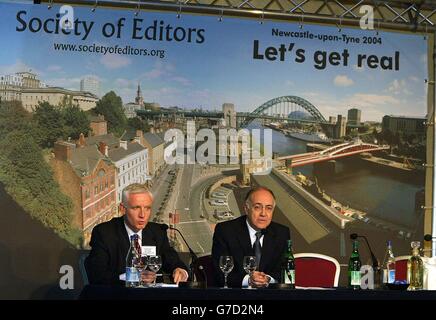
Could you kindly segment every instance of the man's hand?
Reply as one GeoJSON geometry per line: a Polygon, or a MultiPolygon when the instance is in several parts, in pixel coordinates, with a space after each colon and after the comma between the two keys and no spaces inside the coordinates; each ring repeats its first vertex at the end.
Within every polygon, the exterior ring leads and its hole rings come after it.
{"type": "Polygon", "coordinates": [[[270,279],[270,278],[268,275],[263,272],[255,271],[253,271],[250,276],[249,281],[253,287],[264,287],[268,286],[270,279]]]}
{"type": "Polygon", "coordinates": [[[153,283],[155,281],[156,277],[156,273],[148,270],[144,270],[141,274],[141,278],[142,282],[143,283],[147,285],[153,283]]]}
{"type": "Polygon", "coordinates": [[[180,282],[186,282],[188,278],[188,274],[187,271],[181,268],[176,268],[173,272],[173,278],[175,283],[177,284],[180,282]]]}

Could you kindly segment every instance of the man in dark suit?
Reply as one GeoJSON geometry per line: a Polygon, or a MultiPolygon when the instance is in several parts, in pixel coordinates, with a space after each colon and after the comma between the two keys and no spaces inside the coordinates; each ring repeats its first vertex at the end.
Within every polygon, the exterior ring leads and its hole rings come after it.
{"type": "MultiPolygon", "coordinates": [[[[132,184],[124,189],[122,195],[122,200],[120,207],[123,216],[98,225],[93,229],[90,244],[92,249],[85,262],[85,266],[88,274],[89,280],[91,284],[117,284],[121,283],[119,279],[120,275],[126,272],[126,256],[130,246],[130,237],[135,234],[139,236],[139,241],[142,245],[142,249],[147,250],[148,255],[160,255],[162,258],[162,270],[167,273],[172,273],[174,282],[186,281],[188,277],[187,268],[181,260],[174,249],[170,247],[165,228],[160,224],[149,222],[153,200],[153,196],[147,188],[140,184],[132,184]]],[[[142,282],[149,283],[153,282],[156,276],[154,272],[148,271],[142,274],[142,282]]]]}
{"type": "Polygon", "coordinates": [[[291,238],[289,228],[278,223],[272,222],[273,213],[275,206],[275,197],[272,191],[265,187],[256,187],[248,192],[245,201],[244,208],[246,215],[240,217],[233,220],[217,224],[213,238],[212,256],[216,280],[218,284],[222,286],[224,277],[219,265],[220,256],[233,256],[234,266],[228,277],[228,284],[232,287],[242,287],[246,286],[250,283],[253,287],[264,287],[273,282],[280,281],[281,256],[286,248],[287,240],[291,238]],[[256,256],[258,263],[258,268],[248,276],[243,267],[243,256],[256,256]]]}

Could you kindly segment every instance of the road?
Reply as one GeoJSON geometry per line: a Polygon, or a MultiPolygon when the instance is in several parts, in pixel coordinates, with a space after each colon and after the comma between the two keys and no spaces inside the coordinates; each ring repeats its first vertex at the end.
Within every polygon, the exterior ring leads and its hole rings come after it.
{"type": "Polygon", "coordinates": [[[168,174],[169,170],[175,169],[174,168],[174,166],[167,166],[161,174],[157,179],[157,180],[154,184],[151,189],[154,199],[152,209],[153,214],[153,218],[159,210],[163,203],[165,197],[168,193],[168,190],[170,186],[170,184],[173,178],[168,174]]]}
{"type": "MultiPolygon", "coordinates": [[[[199,255],[211,253],[213,231],[211,227],[214,221],[212,216],[212,212],[207,212],[202,200],[208,187],[225,176],[219,170],[215,171],[208,171],[203,169],[198,165],[179,165],[178,177],[167,174],[169,170],[175,170],[176,166],[168,166],[158,179],[152,189],[155,199],[153,206],[153,212],[156,214],[166,198],[169,199],[168,204],[168,208],[171,212],[178,211],[180,215],[179,223],[176,226],[182,233],[193,250],[199,255]],[[175,192],[175,202],[170,196],[170,192],[175,192]],[[171,184],[174,184],[173,190],[169,192],[171,184]]],[[[236,201],[232,195],[230,202],[237,208],[236,201]]],[[[181,242],[181,251],[188,251],[187,247],[181,242]]],[[[165,223],[166,217],[162,217],[165,223]]],[[[183,241],[179,238],[179,242],[183,241]]]]}
{"type": "Polygon", "coordinates": [[[180,221],[185,222],[193,220],[190,215],[190,199],[194,166],[196,166],[192,164],[180,166],[181,170],[182,170],[180,184],[176,188],[175,192],[177,192],[175,209],[177,209],[180,214],[180,221]]]}
{"type": "Polygon", "coordinates": [[[195,168],[195,165],[184,165],[183,170],[181,184],[178,191],[177,209],[179,209],[180,215],[180,222],[177,226],[182,232],[192,249],[198,254],[208,254],[211,252],[213,231],[211,229],[210,223],[207,219],[208,217],[208,213],[204,211],[202,201],[204,194],[209,186],[223,177],[221,174],[210,177],[201,178],[192,186],[193,174],[195,171],[199,172],[198,168],[195,168]]]}

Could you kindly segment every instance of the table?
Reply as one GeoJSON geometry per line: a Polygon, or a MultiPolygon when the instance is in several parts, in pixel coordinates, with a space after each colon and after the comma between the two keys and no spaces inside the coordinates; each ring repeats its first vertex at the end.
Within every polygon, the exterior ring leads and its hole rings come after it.
{"type": "Polygon", "coordinates": [[[356,301],[365,300],[403,300],[436,301],[436,291],[410,291],[388,290],[353,290],[342,288],[321,290],[319,289],[298,289],[288,290],[266,289],[241,289],[233,288],[229,289],[215,288],[200,289],[182,288],[126,288],[122,286],[88,285],[82,291],[79,299],[83,300],[118,299],[157,301],[213,301],[217,302],[222,301],[284,301],[295,300],[299,301],[314,300],[324,300],[328,301],[339,300],[352,300],[356,301]]]}

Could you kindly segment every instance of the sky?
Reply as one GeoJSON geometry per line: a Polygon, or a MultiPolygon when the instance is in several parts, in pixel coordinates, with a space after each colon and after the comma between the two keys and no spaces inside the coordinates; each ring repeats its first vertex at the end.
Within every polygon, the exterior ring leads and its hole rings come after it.
{"type": "MultiPolygon", "coordinates": [[[[34,26],[59,13],[59,5],[48,11],[47,6],[0,3],[0,27],[2,47],[8,49],[0,51],[0,75],[31,69],[45,84],[76,90],[80,88],[80,80],[88,75],[100,79],[101,95],[113,89],[126,103],[134,101],[137,86],[140,82],[145,101],[158,103],[163,106],[177,106],[185,108],[221,109],[222,103],[234,103],[237,111],[252,111],[264,103],[274,98],[287,95],[302,97],[314,105],[326,118],[340,114],[345,115],[350,107],[362,109],[362,121],[380,121],[385,114],[412,116],[426,116],[426,109],[427,43],[421,34],[405,34],[381,32],[377,36],[374,30],[349,29],[311,25],[304,25],[301,30],[298,24],[266,21],[262,24],[257,20],[224,17],[221,22],[215,17],[182,14],[178,19],[174,13],[162,13],[140,12],[136,17],[132,10],[117,10],[98,8],[93,12],[88,8],[74,8],[74,19],[94,23],[87,39],[83,40],[83,29],[79,27],[80,35],[48,34],[42,31],[31,32],[28,25],[32,18],[34,26]],[[132,25],[135,18],[144,20],[138,23],[142,31],[156,21],[172,28],[203,29],[204,43],[133,39],[132,25]],[[131,47],[150,50],[165,50],[165,57],[140,56],[58,51],[54,50],[54,43],[131,47]],[[392,57],[397,50],[400,55],[398,71],[356,66],[358,54],[392,57]],[[314,67],[314,52],[319,51],[342,54],[345,49],[349,52],[348,65],[329,65],[322,71],[314,67]],[[275,29],[285,32],[310,32],[316,35],[339,36],[341,41],[325,41],[273,35],[275,29]],[[255,39],[259,44],[258,55],[276,50],[283,44],[286,49],[293,43],[292,51],[284,53],[284,60],[253,59],[255,39]],[[102,28],[107,23],[116,24],[120,18],[126,18],[119,38],[102,36],[102,28]],[[363,41],[363,37],[378,38],[381,44],[345,43],[342,35],[352,36],[363,41]],[[23,9],[27,12],[20,17],[26,22],[26,30],[19,32],[23,25],[17,19],[17,13],[23,9]],[[305,61],[299,64],[296,60],[296,49],[304,50],[305,61]]],[[[196,34],[193,30],[193,40],[196,34]]]]}

